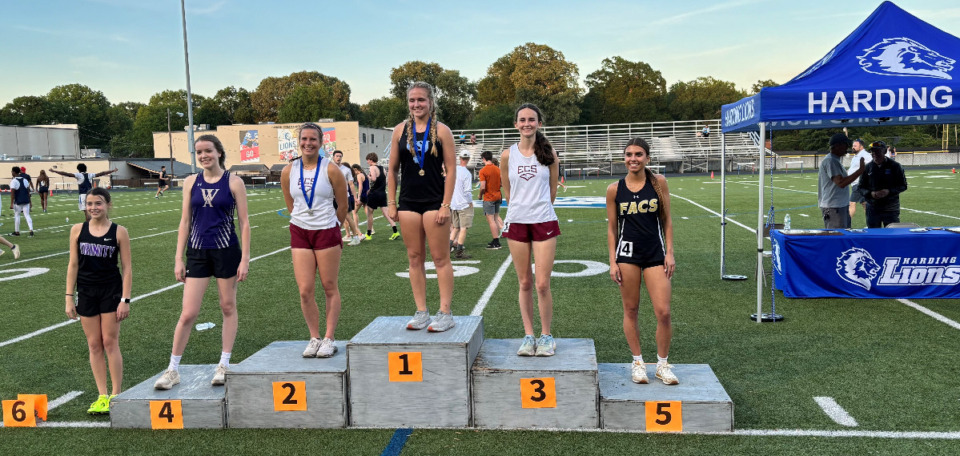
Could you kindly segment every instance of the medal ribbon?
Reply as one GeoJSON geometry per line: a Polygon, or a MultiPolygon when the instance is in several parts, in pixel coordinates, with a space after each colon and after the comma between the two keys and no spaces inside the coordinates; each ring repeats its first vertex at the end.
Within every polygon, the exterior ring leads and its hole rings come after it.
{"type": "Polygon", "coordinates": [[[424,165],[424,158],[429,145],[428,140],[432,119],[428,118],[426,129],[424,133],[423,139],[418,141],[415,120],[413,120],[413,126],[412,131],[414,138],[413,138],[416,151],[417,162],[422,172],[424,165]]]}
{"type": "Polygon", "coordinates": [[[315,172],[311,187],[311,191],[308,197],[307,193],[305,189],[304,178],[304,172],[303,163],[301,159],[301,169],[299,181],[300,187],[302,192],[304,196],[304,199],[308,207],[308,209],[312,209],[312,205],[314,201],[315,193],[315,189],[316,189],[320,166],[323,160],[319,160],[315,169],[315,172]]]}

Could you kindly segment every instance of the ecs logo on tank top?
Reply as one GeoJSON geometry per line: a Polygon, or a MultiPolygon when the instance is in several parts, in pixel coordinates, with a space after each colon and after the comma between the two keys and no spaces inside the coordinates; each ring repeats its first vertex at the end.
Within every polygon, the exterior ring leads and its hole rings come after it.
{"type": "Polygon", "coordinates": [[[642,200],[638,202],[634,201],[628,202],[623,202],[619,204],[619,215],[627,215],[641,213],[656,212],[658,208],[658,199],[656,198],[646,200],[642,200]]]}
{"type": "Polygon", "coordinates": [[[538,172],[538,165],[518,165],[517,168],[517,174],[522,180],[528,181],[536,176],[538,172]]]}

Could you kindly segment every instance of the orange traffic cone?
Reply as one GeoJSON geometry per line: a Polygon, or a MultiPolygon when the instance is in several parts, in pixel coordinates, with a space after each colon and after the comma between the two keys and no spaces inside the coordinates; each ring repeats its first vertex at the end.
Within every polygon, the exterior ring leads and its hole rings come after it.
{"type": "Polygon", "coordinates": [[[715,172],[711,171],[711,179],[714,179],[714,173],[715,172]]]}
{"type": "Polygon", "coordinates": [[[956,174],[956,168],[953,168],[952,171],[952,173],[956,174]]]}

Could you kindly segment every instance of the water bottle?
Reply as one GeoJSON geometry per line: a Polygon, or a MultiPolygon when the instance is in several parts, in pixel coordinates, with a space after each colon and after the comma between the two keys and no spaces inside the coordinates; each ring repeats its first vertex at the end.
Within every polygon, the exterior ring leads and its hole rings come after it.
{"type": "Polygon", "coordinates": [[[791,228],[791,218],[790,214],[786,214],[784,218],[784,229],[786,230],[790,230],[791,228]]]}
{"type": "Polygon", "coordinates": [[[196,325],[195,327],[197,331],[203,331],[209,329],[210,329],[216,326],[214,323],[210,322],[204,322],[206,323],[201,323],[196,325]]]}

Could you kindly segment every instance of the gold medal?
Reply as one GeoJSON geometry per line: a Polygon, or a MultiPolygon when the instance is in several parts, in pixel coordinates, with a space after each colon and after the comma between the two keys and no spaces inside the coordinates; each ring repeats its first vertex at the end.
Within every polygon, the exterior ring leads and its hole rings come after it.
{"type": "Polygon", "coordinates": [[[424,170],[421,169],[419,172],[419,174],[420,176],[424,176],[425,174],[424,170]]]}

